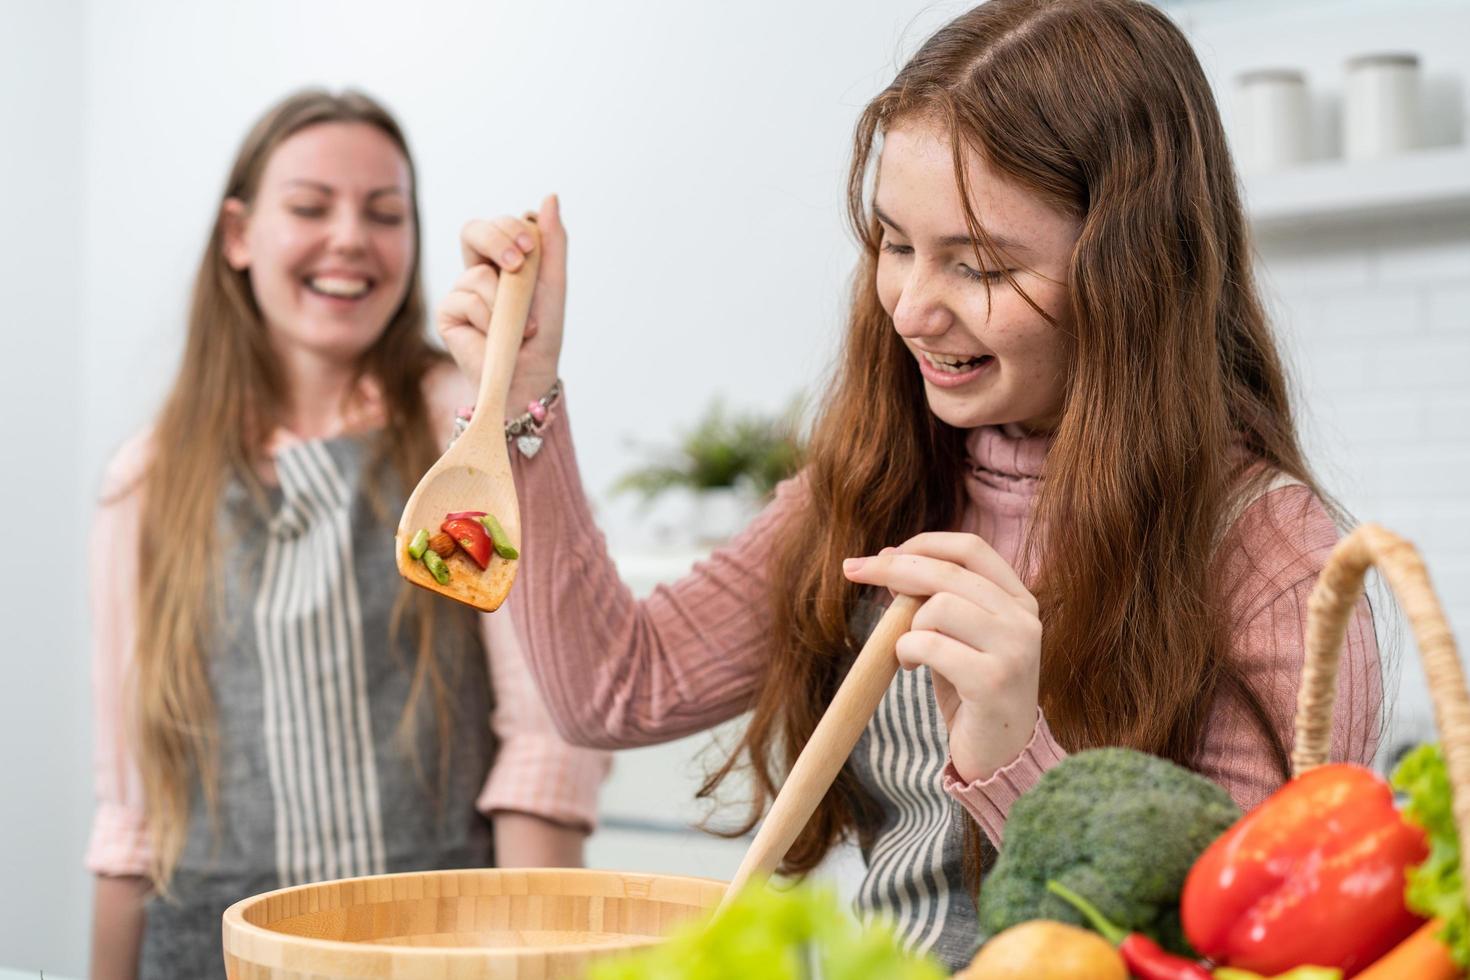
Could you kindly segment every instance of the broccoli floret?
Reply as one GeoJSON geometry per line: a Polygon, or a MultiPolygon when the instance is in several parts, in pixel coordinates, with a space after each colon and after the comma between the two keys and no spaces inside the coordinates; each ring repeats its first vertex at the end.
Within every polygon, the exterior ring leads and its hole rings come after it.
{"type": "Polygon", "coordinates": [[[1143,932],[1174,952],[1191,953],[1180,926],[1177,902],[1188,871],[1205,848],[1240,817],[1240,811],[1225,790],[1205,778],[1158,757],[1123,748],[1105,748],[1076,753],[1043,775],[1038,784],[1014,803],[1007,820],[1002,850],[994,867],[981,886],[978,912],[981,931],[991,936],[1028,919],[1046,919],[1085,926],[1082,916],[1069,904],[1046,890],[1047,880],[1056,880],[1091,901],[1107,918],[1130,931],[1143,932]]]}

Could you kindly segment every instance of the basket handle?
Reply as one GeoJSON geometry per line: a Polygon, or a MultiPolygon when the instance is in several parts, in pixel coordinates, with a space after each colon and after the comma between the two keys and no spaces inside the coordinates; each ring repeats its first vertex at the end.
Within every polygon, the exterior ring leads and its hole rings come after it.
{"type": "MultiPolygon", "coordinates": [[[[1368,567],[1377,566],[1407,615],[1424,667],[1454,798],[1454,817],[1461,841],[1470,841],[1470,696],[1452,635],[1420,555],[1410,542],[1377,525],[1364,523],[1339,542],[1327,560],[1309,600],[1305,642],[1306,648],[1296,716],[1292,768],[1297,775],[1326,762],[1330,743],[1338,667],[1347,624],[1361,592],[1368,567]]],[[[1466,876],[1467,894],[1470,894],[1470,876],[1466,876]]]]}
{"type": "Polygon", "coordinates": [[[1292,767],[1295,775],[1325,763],[1329,748],[1338,669],[1347,624],[1362,590],[1367,568],[1377,566],[1406,613],[1421,654],[1444,750],[1454,785],[1470,787],[1470,698],[1454,640],[1420,557],[1412,543],[1377,525],[1364,523],[1339,542],[1327,560],[1309,600],[1306,630],[1306,647],[1296,719],[1292,767]]]}

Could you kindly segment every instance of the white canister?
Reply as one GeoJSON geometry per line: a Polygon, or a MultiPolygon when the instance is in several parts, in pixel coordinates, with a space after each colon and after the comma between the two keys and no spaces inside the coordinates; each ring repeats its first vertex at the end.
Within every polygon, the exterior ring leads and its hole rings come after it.
{"type": "Polygon", "coordinates": [[[1292,69],[1272,68],[1244,72],[1237,77],[1237,110],[1236,154],[1241,170],[1248,173],[1259,173],[1283,168],[1302,162],[1309,157],[1309,112],[1306,81],[1302,72],[1292,69]]]}
{"type": "Polygon", "coordinates": [[[1357,56],[1347,61],[1347,78],[1344,99],[1344,155],[1349,159],[1366,159],[1386,156],[1412,149],[1419,144],[1419,57],[1406,53],[1376,53],[1357,56]]]}

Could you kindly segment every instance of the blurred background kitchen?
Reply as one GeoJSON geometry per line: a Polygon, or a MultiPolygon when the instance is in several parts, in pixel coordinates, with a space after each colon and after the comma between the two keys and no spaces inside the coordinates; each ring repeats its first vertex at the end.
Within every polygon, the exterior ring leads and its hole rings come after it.
{"type": "MultiPolygon", "coordinates": [[[[264,106],[302,84],[363,87],[400,114],[419,162],[426,284],[437,301],[460,266],[455,237],[465,218],[530,208],[546,191],[559,191],[572,242],[565,367],[583,470],[624,573],[639,591],[676,576],[749,507],[750,473],[722,492],[688,460],[662,458],[690,438],[718,399],[730,415],[779,418],[801,394],[815,400],[833,352],[854,251],[843,222],[843,182],[855,114],[924,37],[968,3],[894,0],[710,3],[443,2],[163,2],[6,0],[0,10],[0,307],[6,314],[0,509],[9,523],[3,567],[4,679],[0,687],[0,966],[79,977],[85,969],[91,883],[80,862],[91,816],[89,658],[82,557],[100,470],[111,451],[153,413],[179,352],[188,287],[227,164],[246,125],[264,106]],[[670,461],[687,470],[649,503],[612,488],[632,470],[670,461]]],[[[1239,155],[1268,294],[1297,374],[1309,448],[1321,475],[1357,517],[1387,524],[1420,544],[1461,641],[1470,635],[1470,155],[1466,142],[1470,0],[1176,0],[1162,4],[1187,28],[1213,80],[1239,155]]],[[[692,800],[706,737],[620,755],[588,857],[597,866],[729,876],[744,846],[689,829],[706,811],[692,800]]],[[[1423,684],[1408,641],[1399,641],[1403,673],[1390,744],[1430,733],[1423,684]]]]}

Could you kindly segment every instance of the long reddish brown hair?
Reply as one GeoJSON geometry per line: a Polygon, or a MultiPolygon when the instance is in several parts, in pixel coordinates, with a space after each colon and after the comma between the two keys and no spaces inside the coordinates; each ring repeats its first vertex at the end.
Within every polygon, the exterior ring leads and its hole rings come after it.
{"type": "MultiPolygon", "coordinates": [[[[1288,766],[1279,723],[1251,687],[1228,641],[1224,582],[1211,570],[1220,528],[1247,485],[1274,469],[1316,489],[1296,436],[1285,375],[1254,285],[1246,224],[1228,146],[1206,77],[1187,41],[1168,17],[1142,0],[990,0],[936,32],[862,114],[857,126],[848,190],[851,219],[863,249],[840,367],[811,439],[805,477],[811,501],[784,529],[774,571],[775,649],[747,731],[730,760],[707,784],[708,792],[744,757],[754,773],[753,825],[808,738],[857,649],[850,627],[861,590],[841,575],[842,558],[872,554],[922,531],[955,528],[963,505],[966,435],[930,413],[916,365],[880,304],[874,282],[881,233],[867,206],[867,180],[876,138],[900,120],[923,119],[948,128],[970,233],[988,242],[966,194],[962,150],[974,150],[998,171],[1082,223],[1069,271],[1070,304],[1060,328],[1070,344],[1063,410],[1045,465],[1028,551],[1043,627],[1041,705],[1059,742],[1069,749],[1123,744],[1191,766],[1199,756],[1207,714],[1219,694],[1235,697],[1259,729],[1284,779],[1288,766]]],[[[846,771],[786,856],[787,873],[809,871],[838,839],[862,833],[869,801],[846,771]]]]}

